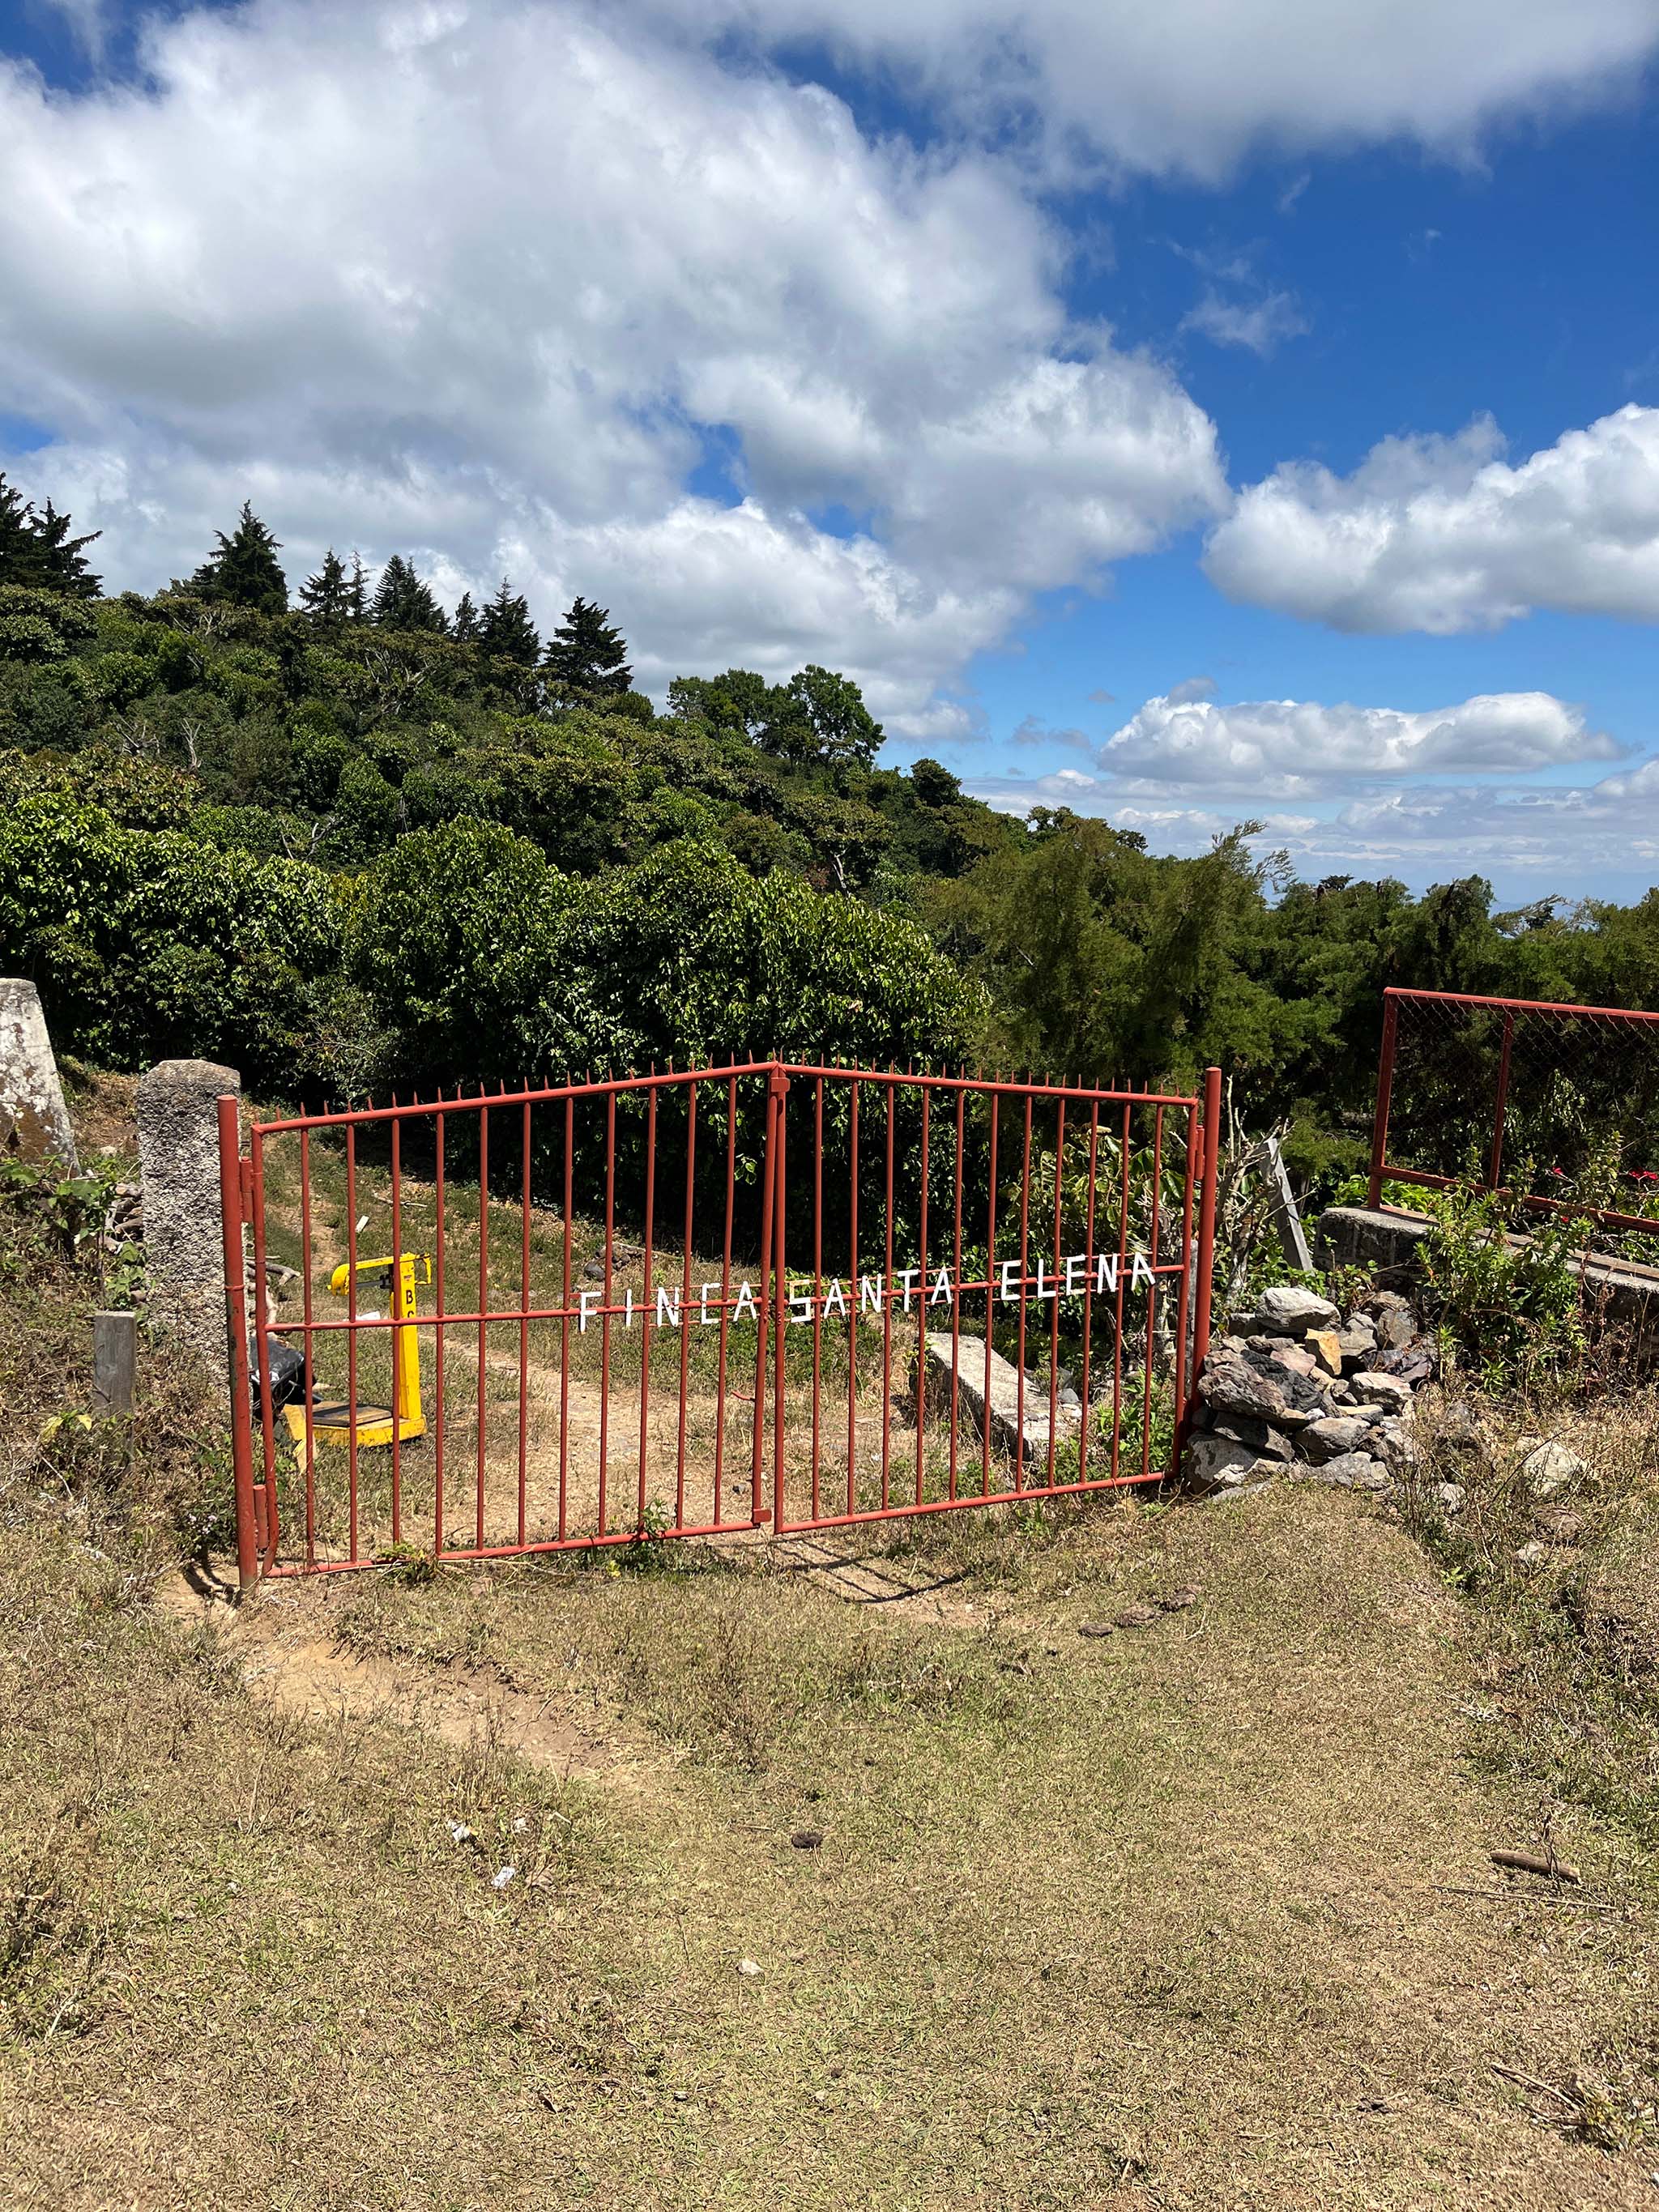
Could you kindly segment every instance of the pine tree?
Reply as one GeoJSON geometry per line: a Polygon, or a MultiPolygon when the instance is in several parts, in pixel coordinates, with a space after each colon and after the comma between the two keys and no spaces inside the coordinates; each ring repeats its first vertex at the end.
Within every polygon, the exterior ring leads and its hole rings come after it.
{"type": "Polygon", "coordinates": [[[540,637],[531,621],[526,598],[511,593],[508,580],[503,576],[497,594],[483,608],[479,622],[479,641],[486,651],[533,669],[540,653],[540,637]]]}
{"type": "Polygon", "coordinates": [[[20,493],[0,471],[0,586],[33,586],[34,535],[31,523],[32,510],[20,493]]]}
{"type": "Polygon", "coordinates": [[[343,562],[331,547],[326,550],[320,568],[300,586],[297,596],[305,615],[320,624],[338,624],[349,617],[351,586],[343,562]]]}
{"type": "Polygon", "coordinates": [[[351,622],[362,622],[368,618],[368,599],[365,574],[360,553],[354,550],[351,571],[346,591],[346,619],[351,622]]]}
{"type": "Polygon", "coordinates": [[[447,631],[447,619],[429,587],[418,575],[411,563],[396,553],[388,559],[375,590],[368,619],[380,627],[402,630],[447,631]]]}
{"type": "Polygon", "coordinates": [[[48,498],[43,513],[35,519],[34,529],[43,587],[80,599],[94,599],[99,596],[101,579],[89,571],[82,550],[102,534],[95,531],[70,538],[70,516],[58,513],[48,498]]]}
{"type": "Polygon", "coordinates": [[[568,690],[595,696],[617,695],[631,690],[632,672],[626,658],[627,646],[619,631],[609,624],[609,610],[596,607],[578,596],[549,641],[542,664],[560,686],[568,690]]]}
{"type": "Polygon", "coordinates": [[[94,542],[99,532],[70,538],[70,517],[58,513],[48,499],[41,514],[0,474],[0,582],[85,599],[98,597],[100,579],[89,572],[82,549],[94,542]]]}
{"type": "Polygon", "coordinates": [[[465,592],[455,611],[452,623],[452,635],[457,641],[466,643],[477,641],[480,635],[481,627],[479,615],[469,592],[465,592]]]}
{"type": "Polygon", "coordinates": [[[191,577],[188,588],[200,596],[278,615],[287,612],[288,593],[285,575],[275,556],[281,545],[245,500],[236,530],[230,537],[216,532],[217,548],[191,577]]]}

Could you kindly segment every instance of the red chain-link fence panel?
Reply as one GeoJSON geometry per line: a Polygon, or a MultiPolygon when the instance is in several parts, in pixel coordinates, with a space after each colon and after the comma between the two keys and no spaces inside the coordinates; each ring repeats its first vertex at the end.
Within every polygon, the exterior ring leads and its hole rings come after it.
{"type": "Polygon", "coordinates": [[[1368,1200],[1376,1206],[1387,1180],[1435,1188],[1459,1182],[1510,1193],[1540,1211],[1570,1203],[1609,1228],[1659,1230],[1659,1015],[1650,1012],[1391,988],[1386,991],[1368,1200]]]}
{"type": "Polygon", "coordinates": [[[1175,1470],[1207,1336],[1220,1075],[1211,1070],[1202,1097],[948,1075],[766,1062],[254,1121],[243,1157],[234,1100],[221,1101],[221,1146],[241,1576],[329,1571],[416,1554],[443,1561],[768,1528],[782,1532],[1158,1480],[1175,1470]]]}

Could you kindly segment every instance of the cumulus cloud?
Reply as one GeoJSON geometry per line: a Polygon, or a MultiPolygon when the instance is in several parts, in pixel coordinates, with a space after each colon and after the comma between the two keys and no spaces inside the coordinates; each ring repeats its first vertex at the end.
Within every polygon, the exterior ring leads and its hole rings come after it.
{"type": "Polygon", "coordinates": [[[389,0],[342,9],[317,0],[254,0],[149,24],[144,85],[52,96],[28,72],[0,69],[0,409],[41,424],[54,441],[14,472],[104,531],[100,561],[113,584],[151,584],[196,561],[246,495],[273,526],[301,573],[331,540],[421,555],[450,590],[489,588],[507,567],[545,621],[578,589],[611,605],[647,681],[735,659],[774,672],[822,658],[858,672],[895,726],[935,738],[965,719],[934,687],[1014,625],[1036,591],[1082,583],[1225,503],[1213,426],[1163,366],[1068,319],[1058,294],[1061,249],[1022,179],[1002,160],[965,146],[927,155],[864,136],[842,101],[758,67],[731,68],[624,11],[592,12],[569,0],[389,0]],[[699,495],[691,483],[714,445],[737,481],[734,501],[699,495]]]}
{"type": "Polygon", "coordinates": [[[1513,466],[1503,458],[1502,437],[1490,417],[1480,417],[1455,436],[1386,439],[1346,478],[1313,463],[1288,463],[1247,490],[1212,534],[1204,562],[1208,575],[1227,596],[1354,631],[1451,633],[1495,629],[1541,607],[1646,621],[1659,620],[1659,410],[1630,404],[1513,466]]]}
{"type": "Polygon", "coordinates": [[[1228,300],[1212,288],[1182,317],[1181,328],[1193,330],[1218,345],[1237,346],[1256,354],[1261,358],[1269,358],[1286,339],[1306,333],[1310,327],[1291,294],[1282,290],[1271,291],[1257,300],[1228,300]]]}
{"type": "Polygon", "coordinates": [[[962,128],[999,136],[1020,126],[1050,165],[1067,170],[1089,159],[1214,181],[1254,150],[1313,151],[1404,138],[1462,157],[1492,121],[1601,97],[1631,97],[1633,75],[1659,40],[1659,8],[1647,0],[1352,0],[1336,9],[1322,0],[1170,0],[1156,8],[1110,0],[648,0],[656,12],[697,35],[727,35],[734,27],[760,46],[805,37],[823,40],[847,63],[896,70],[919,96],[946,104],[962,128]]]}
{"type": "Polygon", "coordinates": [[[1062,806],[1139,832],[1154,851],[1194,854],[1243,818],[1259,821],[1258,849],[1284,848],[1303,876],[1393,874],[1419,886],[1455,875],[1484,872],[1520,896],[1594,881],[1629,892],[1647,886],[1659,864],[1659,758],[1642,761],[1589,784],[1559,781],[1577,768],[1618,758],[1626,748],[1589,726],[1580,710],[1545,693],[1491,694],[1427,713],[1292,701],[1223,704],[1205,695],[1214,688],[1198,678],[1148,702],[1097,750],[1092,769],[1064,767],[1036,775],[980,774],[969,788],[1005,811],[1023,815],[1034,805],[1062,806]]]}
{"type": "Polygon", "coordinates": [[[1521,773],[1559,764],[1619,757],[1621,749],[1607,733],[1589,730],[1581,710],[1543,692],[1482,695],[1443,708],[1419,712],[1290,700],[1224,704],[1200,695],[1188,684],[1146,702],[1100,750],[1099,764],[1115,778],[1173,786],[1200,783],[1212,789],[1279,798],[1326,793],[1355,779],[1393,779],[1423,774],[1521,773]]]}

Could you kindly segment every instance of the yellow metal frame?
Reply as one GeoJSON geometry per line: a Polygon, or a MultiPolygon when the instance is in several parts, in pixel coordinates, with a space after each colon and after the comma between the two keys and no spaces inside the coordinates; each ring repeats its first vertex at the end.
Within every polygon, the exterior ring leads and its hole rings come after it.
{"type": "MultiPolygon", "coordinates": [[[[416,1281],[432,1282],[432,1261],[429,1254],[404,1254],[398,1260],[390,1255],[356,1262],[357,1276],[379,1279],[386,1287],[392,1287],[395,1270],[395,1324],[392,1329],[395,1406],[391,1407],[337,1401],[314,1404],[310,1413],[313,1437],[338,1445],[349,1444],[354,1435],[359,1448],[382,1447],[423,1436],[427,1431],[421,1397],[418,1332],[407,1325],[416,1318],[416,1281]]],[[[289,1405],[283,1408],[290,1435],[303,1446],[307,1420],[304,1405],[289,1405]]],[[[353,1271],[349,1262],[342,1262],[331,1275],[330,1288],[336,1295],[346,1294],[353,1271]]]]}

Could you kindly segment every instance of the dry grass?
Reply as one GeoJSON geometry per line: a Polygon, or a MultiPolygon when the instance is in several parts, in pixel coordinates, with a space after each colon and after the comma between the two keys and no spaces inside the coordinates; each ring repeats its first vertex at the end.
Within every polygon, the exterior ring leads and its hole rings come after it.
{"type": "MultiPolygon", "coordinates": [[[[0,2198],[21,2206],[492,2207],[1039,2208],[1552,2208],[1650,2204],[1649,1874],[1632,1735],[1575,1747],[1589,1724],[1636,1729],[1645,1691],[1574,1628],[1572,1583],[1479,1576],[1352,1497],[1291,1489],[1212,1510],[1099,1502],[1074,1512],[935,1523],[887,1546],[887,1572],[943,1591],[880,1607],[844,1604],[764,1550],[642,1556],[654,1573],[562,1561],[272,1587],[239,1638],[157,1612],[161,1522],[99,1458],[48,1482],[32,1441],[42,1413],[73,1399],[81,1286],[44,1273],[0,1318],[46,1352],[4,1370],[9,1466],[0,1561],[0,2198]],[[474,1742],[349,1711],[311,1719],[248,1691],[241,1660],[276,1624],[312,1650],[335,1642],[431,1681],[490,1677],[610,1751],[592,1774],[517,1753],[485,1723],[474,1742]],[[1506,1885],[1486,1853],[1535,1841],[1544,1819],[1585,1881],[1571,1894],[1506,1885]],[[1199,1601],[1105,1639],[1077,1632],[1188,1583],[1199,1601]]],[[[1650,1462],[1634,1416],[1586,1568],[1638,1559],[1650,1462]]],[[[1471,1510],[1468,1542],[1503,1563],[1502,1468],[1471,1510]]]]}

